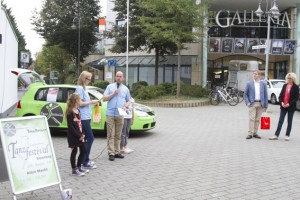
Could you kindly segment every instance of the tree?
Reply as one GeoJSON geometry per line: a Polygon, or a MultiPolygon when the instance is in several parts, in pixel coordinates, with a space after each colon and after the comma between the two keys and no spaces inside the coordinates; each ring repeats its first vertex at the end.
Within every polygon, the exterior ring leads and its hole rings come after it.
{"type": "Polygon", "coordinates": [[[54,46],[45,45],[42,50],[41,52],[38,56],[35,63],[35,70],[40,74],[42,74],[46,76],[50,83],[50,72],[56,71],[58,75],[58,83],[70,83],[66,80],[70,79],[76,79],[76,74],[74,70],[69,70],[71,65],[73,68],[74,66],[71,61],[73,61],[71,59],[72,55],[71,55],[65,50],[59,47],[59,45],[52,45],[54,46]]]}
{"type": "MultiPolygon", "coordinates": [[[[6,10],[7,14],[15,32],[18,39],[18,66],[15,66],[20,68],[21,66],[20,58],[21,52],[22,51],[26,51],[30,52],[26,47],[27,43],[26,43],[24,35],[22,34],[18,28],[15,18],[12,14],[11,8],[7,8],[7,6],[3,0],[1,0],[2,7],[3,6],[6,10]]],[[[32,60],[30,57],[30,61],[29,65],[31,64],[32,60]]]]}
{"type": "Polygon", "coordinates": [[[177,90],[177,98],[179,98],[180,92],[180,83],[181,61],[181,50],[185,48],[184,43],[192,42],[197,40],[202,35],[200,34],[205,27],[204,21],[207,17],[205,14],[205,9],[207,5],[208,1],[201,0],[201,3],[198,3],[194,0],[163,0],[165,1],[157,0],[139,0],[140,6],[143,9],[147,11],[145,15],[141,16],[139,20],[140,24],[143,24],[142,32],[147,34],[151,38],[152,42],[154,37],[157,40],[163,40],[176,45],[178,52],[177,90]]]}
{"type": "Polygon", "coordinates": [[[47,42],[50,46],[55,45],[59,45],[60,48],[65,49],[68,53],[72,55],[73,59],[77,58],[78,50],[78,31],[80,31],[80,62],[84,61],[84,58],[88,56],[95,46],[97,39],[95,35],[96,29],[98,25],[98,17],[100,10],[99,0],[45,0],[41,10],[38,12],[36,9],[33,18],[32,16],[33,25],[35,25],[35,31],[39,34],[46,39],[47,42]],[[75,26],[77,28],[71,28],[75,26]]]}
{"type": "MultiPolygon", "coordinates": [[[[165,55],[169,55],[177,52],[177,47],[175,43],[166,38],[159,34],[155,35],[150,35],[146,32],[142,30],[146,27],[140,22],[139,18],[144,15],[149,15],[150,17],[153,13],[146,12],[148,11],[142,7],[143,1],[135,0],[130,0],[130,4],[129,8],[130,10],[129,36],[129,51],[145,50],[149,53],[153,50],[155,53],[155,73],[154,82],[156,86],[158,83],[158,66],[160,58],[164,58],[165,55]]],[[[120,26],[117,24],[115,24],[110,32],[106,33],[107,37],[115,39],[115,43],[110,50],[116,53],[122,53],[126,52],[126,23],[124,26],[120,26]]],[[[126,1],[122,0],[116,0],[114,9],[117,13],[117,19],[124,20],[127,16],[127,10],[126,1]]]]}

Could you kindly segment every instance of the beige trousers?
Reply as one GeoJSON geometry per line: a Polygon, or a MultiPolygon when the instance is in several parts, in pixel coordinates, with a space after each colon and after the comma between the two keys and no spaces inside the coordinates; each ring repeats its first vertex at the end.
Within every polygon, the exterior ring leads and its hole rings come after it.
{"type": "Polygon", "coordinates": [[[107,137],[108,155],[112,155],[119,154],[120,152],[120,148],[121,134],[124,122],[124,116],[106,116],[107,135],[107,137]]]}
{"type": "Polygon", "coordinates": [[[250,107],[249,108],[249,128],[248,135],[253,135],[257,134],[258,129],[260,121],[261,116],[264,110],[262,107],[260,102],[254,102],[254,104],[250,107]]]}

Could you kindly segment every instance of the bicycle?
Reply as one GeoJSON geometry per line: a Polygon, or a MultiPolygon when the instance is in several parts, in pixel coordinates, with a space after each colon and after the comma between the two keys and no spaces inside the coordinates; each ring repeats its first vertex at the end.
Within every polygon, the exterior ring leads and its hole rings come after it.
{"type": "Polygon", "coordinates": [[[212,90],[209,95],[209,98],[212,105],[218,105],[221,101],[225,101],[225,103],[227,103],[232,106],[234,106],[238,104],[239,100],[239,98],[237,94],[229,94],[226,89],[227,88],[219,88],[221,89],[212,90]]]}
{"type": "Polygon", "coordinates": [[[228,92],[229,94],[233,95],[237,94],[235,95],[238,95],[238,103],[244,102],[243,101],[244,99],[243,94],[244,96],[244,92],[236,88],[232,87],[228,92]]]}

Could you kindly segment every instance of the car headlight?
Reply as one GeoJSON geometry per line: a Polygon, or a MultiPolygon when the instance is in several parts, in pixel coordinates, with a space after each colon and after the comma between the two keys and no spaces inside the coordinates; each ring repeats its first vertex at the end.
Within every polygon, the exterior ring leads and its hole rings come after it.
{"type": "Polygon", "coordinates": [[[147,112],[139,111],[140,110],[136,110],[134,111],[137,116],[142,117],[148,117],[149,116],[147,112]]]}

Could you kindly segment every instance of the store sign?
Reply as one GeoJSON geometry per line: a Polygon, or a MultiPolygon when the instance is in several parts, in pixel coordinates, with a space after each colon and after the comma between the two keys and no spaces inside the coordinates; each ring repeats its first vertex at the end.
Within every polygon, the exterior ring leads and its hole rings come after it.
{"type": "MultiPolygon", "coordinates": [[[[236,11],[235,13],[232,13],[228,10],[222,10],[218,11],[215,18],[216,22],[220,27],[225,28],[232,26],[239,25],[243,25],[247,23],[267,23],[267,17],[264,18],[260,17],[256,17],[256,14],[252,10],[251,13],[250,18],[248,17],[247,19],[247,14],[246,10],[243,12],[236,11]],[[219,16],[222,14],[222,16],[227,16],[226,18],[222,17],[219,16]]],[[[286,11],[281,16],[280,18],[276,19],[271,17],[272,22],[279,25],[284,26],[287,24],[287,28],[291,29],[291,25],[289,17],[286,11]]]]}

